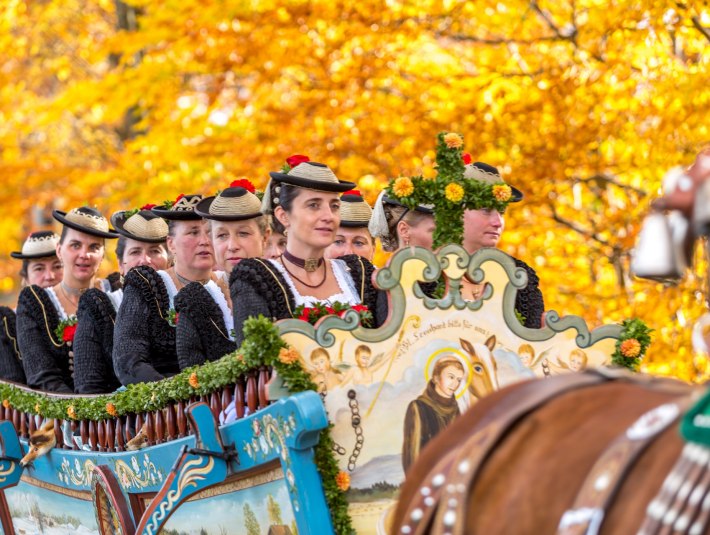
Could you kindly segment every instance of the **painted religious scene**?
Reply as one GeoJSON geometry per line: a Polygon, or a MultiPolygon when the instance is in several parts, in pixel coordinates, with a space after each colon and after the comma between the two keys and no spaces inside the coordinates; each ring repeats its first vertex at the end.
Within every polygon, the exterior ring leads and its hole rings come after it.
{"type": "Polygon", "coordinates": [[[429,252],[407,250],[397,253],[388,266],[393,276],[401,269],[401,292],[392,289],[391,321],[378,337],[375,331],[329,329],[336,341],[328,347],[318,335],[328,326],[317,323],[316,337],[282,328],[284,340],[299,350],[304,367],[308,369],[324,400],[329,418],[335,425],[333,433],[340,468],[350,474],[351,484],[347,495],[354,524],[359,533],[383,533],[406,472],[426,443],[482,397],[511,383],[535,377],[545,377],[609,364],[618,331],[610,326],[590,333],[581,319],[568,317],[559,321],[556,314],[548,313],[547,326],[541,329],[528,329],[522,326],[513,309],[515,285],[524,285],[509,257],[497,251],[483,251],[473,256],[465,270],[456,266],[457,254],[468,263],[468,254],[454,247],[446,273],[449,279],[449,290],[438,303],[445,310],[437,310],[435,301],[424,296],[415,286],[424,279],[425,259],[432,260],[429,252]],[[486,285],[481,300],[465,302],[458,295],[457,285],[466,270],[473,276],[478,262],[486,285]],[[459,299],[447,302],[455,293],[459,299]]]}

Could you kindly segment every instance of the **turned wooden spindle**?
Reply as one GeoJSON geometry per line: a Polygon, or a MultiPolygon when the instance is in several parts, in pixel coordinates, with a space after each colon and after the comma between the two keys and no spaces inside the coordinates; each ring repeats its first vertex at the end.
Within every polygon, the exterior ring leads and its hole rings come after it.
{"type": "Polygon", "coordinates": [[[165,432],[165,427],[163,414],[163,410],[158,410],[154,412],[155,416],[155,443],[158,444],[164,442],[165,432]]]}
{"type": "Polygon", "coordinates": [[[221,410],[225,410],[229,405],[231,403],[232,399],[233,386],[229,385],[222,388],[221,399],[221,410]]]}
{"type": "Polygon", "coordinates": [[[116,437],[115,433],[116,419],[111,418],[111,419],[106,420],[106,451],[112,452],[116,450],[115,443],[116,437]]]}
{"type": "Polygon", "coordinates": [[[184,401],[179,401],[177,407],[177,416],[176,414],[178,433],[178,438],[184,438],[187,434],[187,421],[185,413],[186,406],[184,401]]]}
{"type": "Polygon", "coordinates": [[[210,397],[209,405],[215,419],[219,423],[219,415],[221,411],[221,397],[219,391],[215,391],[210,394],[209,399],[210,397]]]}
{"type": "Polygon", "coordinates": [[[137,435],[143,427],[145,423],[145,419],[144,421],[143,416],[140,412],[135,415],[135,428],[133,434],[133,436],[137,435]]]}
{"type": "Polygon", "coordinates": [[[241,376],[237,381],[234,391],[234,396],[235,408],[237,419],[240,419],[244,417],[246,405],[245,400],[245,392],[246,386],[244,381],[241,376]]]}
{"type": "Polygon", "coordinates": [[[28,433],[27,416],[24,412],[20,412],[20,433],[19,431],[20,436],[24,438],[28,438],[28,433]]]}
{"type": "Polygon", "coordinates": [[[258,407],[258,387],[256,373],[254,370],[248,372],[247,376],[246,385],[246,401],[250,416],[256,411],[258,407]]]}
{"type": "Polygon", "coordinates": [[[88,422],[84,420],[82,420],[79,425],[79,433],[81,438],[82,444],[87,444],[89,439],[89,433],[88,422]]]}
{"type": "Polygon", "coordinates": [[[259,369],[258,378],[258,387],[259,407],[260,409],[265,408],[268,404],[267,385],[270,379],[269,369],[265,366],[261,366],[259,369]]]}
{"type": "Polygon", "coordinates": [[[90,442],[92,451],[99,451],[98,436],[97,427],[97,423],[93,421],[88,421],[89,438],[90,442]]]}
{"type": "Polygon", "coordinates": [[[175,403],[169,403],[166,409],[166,437],[167,441],[171,441],[176,439],[178,434],[177,428],[175,403]]]}
{"type": "Polygon", "coordinates": [[[145,432],[147,439],[148,445],[155,445],[155,429],[154,416],[152,412],[145,412],[145,432]]]}
{"type": "Polygon", "coordinates": [[[62,425],[60,419],[54,419],[54,430],[56,441],[56,446],[61,448],[65,447],[63,441],[62,425]]]}
{"type": "Polygon", "coordinates": [[[37,428],[37,417],[34,415],[29,415],[29,434],[31,435],[37,428]]]}
{"type": "Polygon", "coordinates": [[[17,432],[19,433],[20,429],[20,413],[17,409],[13,408],[12,411],[12,421],[16,431],[17,432]]]}
{"type": "Polygon", "coordinates": [[[107,451],[106,436],[106,431],[105,427],[106,423],[104,419],[100,421],[96,422],[97,433],[98,437],[98,450],[103,452],[107,451]]]}
{"type": "Polygon", "coordinates": [[[128,425],[129,418],[127,415],[116,418],[116,435],[117,451],[125,451],[126,437],[128,433],[127,429],[128,425]]]}

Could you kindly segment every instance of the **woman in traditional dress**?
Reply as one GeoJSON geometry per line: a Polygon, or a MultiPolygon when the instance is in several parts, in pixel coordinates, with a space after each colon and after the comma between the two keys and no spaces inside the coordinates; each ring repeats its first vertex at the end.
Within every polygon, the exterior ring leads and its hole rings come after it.
{"type": "Polygon", "coordinates": [[[206,223],[193,209],[202,198],[200,195],[180,195],[175,201],[152,209],[153,213],[168,221],[167,247],[174,260],[172,268],[157,271],[148,265],[133,267],[125,277],[123,299],[117,315],[114,332],[113,355],[114,370],[122,385],[162,380],[179,372],[175,341],[175,316],[174,299],[179,290],[192,282],[207,283],[213,276],[214,254],[206,223]]]}
{"type": "MultiPolygon", "coordinates": [[[[60,237],[51,231],[39,231],[31,233],[23,245],[21,251],[12,252],[11,256],[16,259],[22,260],[22,265],[19,273],[22,280],[22,286],[35,285],[44,288],[53,286],[62,279],[63,267],[56,254],[56,247],[60,237]]],[[[16,314],[12,308],[0,305],[0,378],[19,383],[27,383],[17,341],[16,314]]]]}
{"type": "MultiPolygon", "coordinates": [[[[83,394],[94,394],[111,392],[122,386],[114,371],[112,355],[114,338],[114,327],[117,311],[123,298],[123,289],[119,288],[112,292],[106,293],[96,289],[89,289],[80,298],[77,315],[78,323],[74,341],[75,363],[75,392],[83,394]]],[[[168,256],[165,242],[168,232],[168,224],[162,219],[145,207],[139,210],[115,212],[111,218],[112,227],[120,234],[116,248],[116,252],[121,278],[125,277],[129,270],[137,266],[148,266],[157,270],[165,270],[168,266],[168,256]]]]}
{"type": "Polygon", "coordinates": [[[326,249],[325,257],[330,259],[353,254],[357,255],[372,261],[375,250],[375,242],[367,227],[372,215],[372,210],[358,190],[351,190],[341,194],[340,217],[340,224],[333,243],[326,249]]]}
{"type": "Polygon", "coordinates": [[[105,281],[97,280],[96,274],[104,255],[104,239],[114,239],[119,235],[110,229],[108,222],[95,208],[81,207],[66,212],[55,210],[52,216],[63,224],[62,234],[56,249],[57,255],[64,267],[62,280],[57,285],[47,288],[31,285],[22,290],[19,297],[17,312],[17,329],[19,346],[28,386],[47,391],[72,393],[74,385],[73,374],[74,370],[72,346],[75,317],[81,295],[90,288],[98,287],[109,288],[105,281]]]}
{"type": "MultiPolygon", "coordinates": [[[[179,319],[176,326],[176,345],[178,362],[181,369],[215,360],[235,350],[231,296],[223,279],[209,280],[206,284],[192,283],[187,285],[176,295],[175,306],[179,319]]],[[[234,267],[245,258],[261,257],[269,231],[265,217],[261,212],[261,202],[254,193],[254,186],[248,181],[243,179],[237,182],[242,186],[231,186],[215,196],[204,198],[195,208],[195,212],[208,221],[215,255],[216,268],[228,277],[234,267]]]]}
{"type": "MultiPolygon", "coordinates": [[[[496,247],[501,237],[505,226],[504,217],[505,207],[498,209],[482,195],[481,205],[473,207],[469,207],[464,211],[463,222],[463,246],[470,255],[484,247],[496,247]]],[[[518,258],[512,257],[517,267],[525,269],[528,277],[527,287],[517,291],[515,306],[516,313],[523,324],[529,328],[541,328],[544,309],[544,302],[542,293],[539,288],[539,279],[534,269],[518,258]]],[[[494,187],[502,185],[503,181],[497,168],[482,162],[476,162],[465,165],[464,179],[477,181],[494,187]]],[[[463,278],[461,291],[465,299],[478,300],[482,295],[485,284],[478,284],[463,278]]],[[[516,188],[506,184],[509,189],[508,203],[516,203],[523,199],[523,194],[516,188]]]]}
{"type": "Polygon", "coordinates": [[[323,303],[341,302],[352,305],[365,304],[372,313],[376,327],[386,318],[386,302],[384,294],[374,289],[370,280],[375,267],[363,258],[353,255],[335,260],[325,260],[324,252],[333,241],[339,226],[340,199],[337,194],[353,188],[353,183],[340,181],[326,165],[305,160],[284,173],[270,173],[272,181],[265,202],[267,210],[273,200],[273,214],[285,228],[288,245],[278,260],[249,259],[241,261],[233,270],[230,280],[231,293],[234,306],[234,326],[237,344],[242,341],[244,320],[261,314],[275,320],[293,317],[297,307],[323,303]]]}

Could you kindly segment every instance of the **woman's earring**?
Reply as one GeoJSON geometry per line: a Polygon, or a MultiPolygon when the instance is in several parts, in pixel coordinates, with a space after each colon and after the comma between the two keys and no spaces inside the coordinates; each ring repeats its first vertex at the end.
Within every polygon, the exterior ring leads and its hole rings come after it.
{"type": "Polygon", "coordinates": [[[288,235],[288,229],[286,228],[283,233],[284,237],[287,237],[288,235]]]}
{"type": "Polygon", "coordinates": [[[410,244],[409,238],[405,238],[404,241],[404,245],[405,247],[409,247],[409,243],[410,244]]]}

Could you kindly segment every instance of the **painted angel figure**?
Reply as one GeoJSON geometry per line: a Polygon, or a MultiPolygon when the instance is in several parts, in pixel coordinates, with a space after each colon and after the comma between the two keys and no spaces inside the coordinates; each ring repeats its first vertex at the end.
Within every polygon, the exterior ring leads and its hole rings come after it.
{"type": "Polygon", "coordinates": [[[388,361],[384,357],[384,353],[379,353],[373,359],[371,349],[367,346],[363,344],[357,346],[354,353],[356,365],[354,366],[344,363],[337,364],[336,367],[343,372],[341,385],[349,384],[351,382],[356,385],[365,384],[371,384],[373,381],[373,373],[385,365],[388,361]]]}

